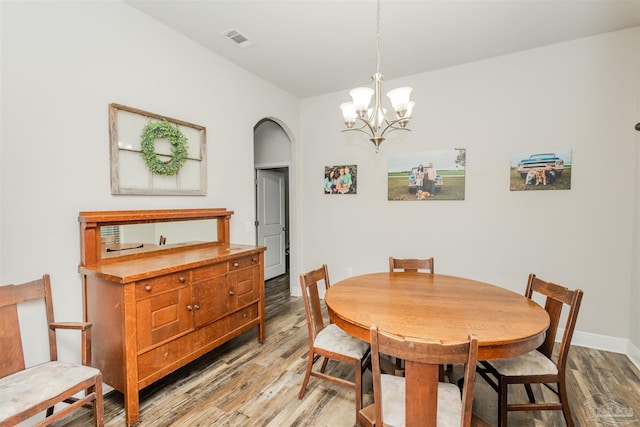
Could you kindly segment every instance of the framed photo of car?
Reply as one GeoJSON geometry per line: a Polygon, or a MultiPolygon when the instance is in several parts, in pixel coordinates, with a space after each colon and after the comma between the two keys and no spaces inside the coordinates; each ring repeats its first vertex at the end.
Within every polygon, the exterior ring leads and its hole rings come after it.
{"type": "Polygon", "coordinates": [[[567,190],[571,188],[572,149],[562,149],[540,150],[535,151],[511,153],[510,164],[510,191],[516,191],[561,190],[567,190]]]}
{"type": "Polygon", "coordinates": [[[462,148],[447,149],[395,154],[390,155],[388,159],[388,201],[420,201],[443,200],[465,200],[465,179],[466,149],[462,148]]]}

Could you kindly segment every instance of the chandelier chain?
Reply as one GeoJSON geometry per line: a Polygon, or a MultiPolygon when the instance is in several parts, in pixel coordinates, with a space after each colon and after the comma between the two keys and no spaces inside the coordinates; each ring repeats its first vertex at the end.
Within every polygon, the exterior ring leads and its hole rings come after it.
{"type": "Polygon", "coordinates": [[[377,0],[377,15],[376,40],[376,44],[377,64],[377,72],[379,75],[380,71],[380,0],[377,0]]]}

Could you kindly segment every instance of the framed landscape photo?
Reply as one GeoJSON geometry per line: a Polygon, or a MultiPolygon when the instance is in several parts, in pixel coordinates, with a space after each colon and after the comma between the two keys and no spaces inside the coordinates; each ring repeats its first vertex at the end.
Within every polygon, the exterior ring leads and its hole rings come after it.
{"type": "Polygon", "coordinates": [[[353,195],[357,194],[357,165],[324,166],[324,194],[337,195],[353,195]]]}
{"type": "Polygon", "coordinates": [[[388,200],[397,201],[465,200],[465,181],[466,149],[462,148],[447,149],[397,154],[388,156],[388,200]]]}
{"type": "Polygon", "coordinates": [[[572,149],[563,149],[540,150],[536,151],[512,153],[510,157],[510,191],[516,191],[561,190],[566,190],[571,189],[572,149]]]}

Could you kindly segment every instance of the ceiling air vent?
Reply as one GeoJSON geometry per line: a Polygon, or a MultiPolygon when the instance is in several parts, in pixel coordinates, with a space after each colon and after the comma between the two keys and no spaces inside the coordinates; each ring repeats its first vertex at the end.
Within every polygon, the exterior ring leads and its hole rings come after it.
{"type": "Polygon", "coordinates": [[[221,33],[222,36],[226,38],[235,45],[242,48],[251,47],[254,43],[248,37],[242,34],[235,28],[231,28],[221,33]]]}

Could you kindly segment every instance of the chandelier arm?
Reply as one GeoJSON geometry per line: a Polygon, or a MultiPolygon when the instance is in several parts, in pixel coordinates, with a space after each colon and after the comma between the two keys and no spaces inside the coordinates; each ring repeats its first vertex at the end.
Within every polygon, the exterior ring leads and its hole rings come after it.
{"type": "Polygon", "coordinates": [[[410,119],[396,119],[398,120],[388,121],[387,119],[387,125],[381,133],[380,136],[384,136],[387,133],[389,133],[395,130],[403,130],[410,131],[412,130],[408,128],[401,125],[396,127],[400,122],[404,121],[408,121],[410,119]]]}
{"type": "Polygon", "coordinates": [[[352,128],[344,129],[340,132],[355,131],[359,131],[366,134],[369,138],[373,137],[370,133],[365,130],[362,130],[366,127],[364,126],[360,128],[352,128]]]}
{"type": "Polygon", "coordinates": [[[360,129],[368,128],[369,132],[364,131],[362,132],[369,133],[370,133],[371,138],[376,136],[376,131],[374,127],[369,120],[367,120],[363,118],[358,117],[357,119],[361,121],[363,124],[363,126],[357,129],[361,130],[360,129]]]}

